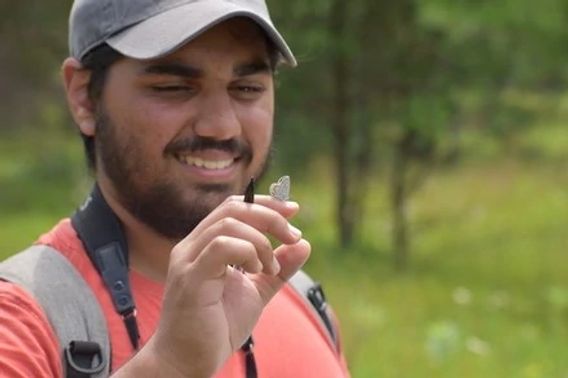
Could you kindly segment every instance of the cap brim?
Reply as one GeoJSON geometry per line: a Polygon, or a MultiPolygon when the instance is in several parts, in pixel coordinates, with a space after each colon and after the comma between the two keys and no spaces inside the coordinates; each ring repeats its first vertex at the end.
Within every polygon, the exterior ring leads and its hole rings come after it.
{"type": "Polygon", "coordinates": [[[286,63],[293,67],[297,65],[296,59],[283,38],[269,19],[264,17],[253,10],[224,1],[210,1],[198,1],[179,6],[156,15],[110,37],[105,41],[112,47],[124,55],[136,59],[151,59],[161,57],[169,54],[210,28],[230,18],[242,16],[252,19],[262,28],[273,42],[282,55],[286,63]]]}

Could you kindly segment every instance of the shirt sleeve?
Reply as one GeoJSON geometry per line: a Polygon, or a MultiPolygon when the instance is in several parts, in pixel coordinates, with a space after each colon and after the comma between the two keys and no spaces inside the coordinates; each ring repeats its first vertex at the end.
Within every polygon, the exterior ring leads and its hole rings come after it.
{"type": "Polygon", "coordinates": [[[50,377],[57,378],[62,376],[62,370],[60,357],[59,344],[46,316],[41,308],[30,294],[15,284],[0,280],[0,375],[7,378],[50,377]]]}

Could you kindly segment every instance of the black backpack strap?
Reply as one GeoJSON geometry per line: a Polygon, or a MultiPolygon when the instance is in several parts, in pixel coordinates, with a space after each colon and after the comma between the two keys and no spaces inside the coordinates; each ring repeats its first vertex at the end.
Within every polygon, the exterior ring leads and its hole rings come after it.
{"type": "Polygon", "coordinates": [[[30,248],[11,257],[0,264],[0,279],[17,284],[27,291],[33,296],[44,311],[58,339],[62,349],[62,365],[67,378],[97,378],[108,377],[110,368],[110,346],[105,318],[100,307],[99,303],[91,289],[74,267],[61,253],[47,246],[39,245],[30,248]]]}
{"type": "Polygon", "coordinates": [[[103,197],[97,184],[83,205],[76,211],[72,218],[72,224],[84,245],[89,257],[101,276],[108,291],[111,296],[116,312],[121,315],[129,336],[133,349],[138,350],[140,336],[136,319],[136,310],[130,287],[128,272],[128,262],[127,243],[118,219],[103,197]]]}
{"type": "Polygon", "coordinates": [[[339,351],[339,343],[337,331],[328,305],[321,285],[313,280],[308,274],[301,270],[300,270],[288,281],[290,285],[304,300],[309,308],[316,313],[317,317],[329,340],[335,348],[338,353],[339,351]]]}

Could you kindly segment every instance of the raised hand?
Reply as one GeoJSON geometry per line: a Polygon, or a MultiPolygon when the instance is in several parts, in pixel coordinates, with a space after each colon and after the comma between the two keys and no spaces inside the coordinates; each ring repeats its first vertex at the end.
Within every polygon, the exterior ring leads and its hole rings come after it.
{"type": "Polygon", "coordinates": [[[230,197],[211,213],[183,240],[174,248],[171,254],[161,319],[157,331],[147,345],[156,361],[184,376],[210,376],[240,347],[251,333],[264,307],[283,285],[306,261],[310,252],[310,244],[302,238],[301,232],[289,224],[288,220],[296,214],[299,208],[296,203],[279,201],[266,196],[257,196],[254,204],[245,203],[242,196],[230,197]],[[283,244],[274,250],[268,237],[272,236],[283,244]]]}

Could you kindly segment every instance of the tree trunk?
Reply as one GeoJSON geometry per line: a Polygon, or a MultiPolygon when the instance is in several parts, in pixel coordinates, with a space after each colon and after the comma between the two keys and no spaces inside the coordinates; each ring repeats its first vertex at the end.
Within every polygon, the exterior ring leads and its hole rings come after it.
{"type": "MultiPolygon", "coordinates": [[[[359,120],[360,124],[358,125],[357,132],[359,135],[360,141],[354,157],[354,166],[351,173],[351,183],[350,200],[351,214],[354,226],[363,220],[365,216],[365,202],[369,185],[370,177],[371,177],[373,144],[372,123],[369,116],[359,120]]],[[[359,108],[353,111],[359,112],[360,115],[368,111],[366,100],[363,98],[357,101],[359,108]]],[[[354,228],[352,238],[357,234],[354,228]]]]}
{"type": "Polygon", "coordinates": [[[391,204],[393,224],[392,233],[392,242],[394,262],[395,268],[400,271],[405,270],[408,264],[408,243],[407,220],[407,196],[406,179],[408,163],[408,158],[406,154],[406,138],[403,137],[395,146],[395,150],[392,162],[391,195],[391,204]]]}
{"type": "Polygon", "coordinates": [[[352,242],[354,225],[354,221],[349,201],[350,182],[349,177],[349,155],[348,151],[349,145],[349,100],[348,96],[349,86],[349,74],[347,57],[344,51],[343,44],[345,37],[347,2],[340,0],[336,0],[333,4],[330,15],[330,28],[333,40],[336,41],[336,47],[331,62],[331,72],[333,84],[331,120],[333,130],[335,150],[335,161],[337,176],[337,198],[336,207],[337,225],[339,230],[340,242],[343,247],[349,246],[352,242]]]}

